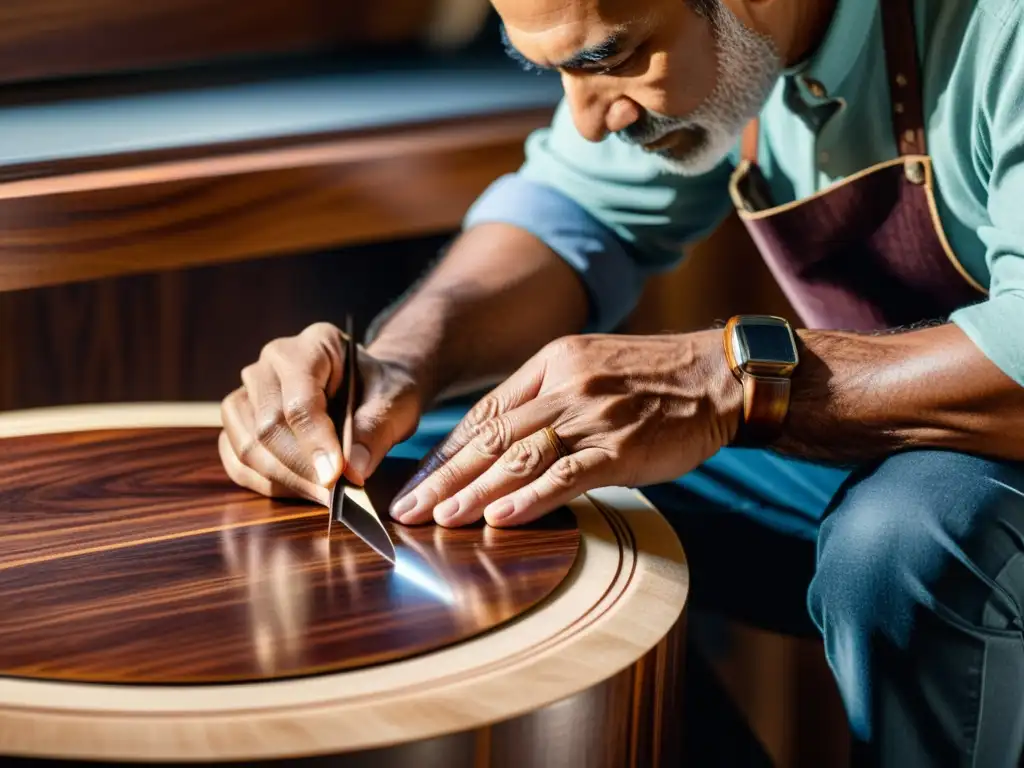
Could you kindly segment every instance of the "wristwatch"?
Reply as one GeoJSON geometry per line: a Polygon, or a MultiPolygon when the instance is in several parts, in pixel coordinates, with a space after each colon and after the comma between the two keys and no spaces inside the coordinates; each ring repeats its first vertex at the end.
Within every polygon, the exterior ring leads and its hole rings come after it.
{"type": "Polygon", "coordinates": [[[791,382],[790,378],[799,361],[796,339],[790,324],[783,318],[767,315],[736,315],[727,322],[724,332],[725,355],[731,370],[743,385],[743,416],[736,443],[746,445],[768,445],[778,437],[789,410],[791,382]]]}

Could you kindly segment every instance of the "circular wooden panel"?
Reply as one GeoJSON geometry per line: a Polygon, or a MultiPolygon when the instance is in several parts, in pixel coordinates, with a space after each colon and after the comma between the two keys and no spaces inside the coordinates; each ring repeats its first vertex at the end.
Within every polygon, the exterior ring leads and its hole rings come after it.
{"type": "MultiPolygon", "coordinates": [[[[560,583],[575,559],[580,535],[569,509],[523,529],[408,527],[384,521],[396,545],[397,561],[393,566],[340,524],[327,536],[327,509],[308,503],[279,503],[238,488],[225,476],[217,454],[216,427],[105,430],[14,437],[4,440],[0,483],[0,674],[35,678],[122,683],[203,683],[267,679],[361,667],[433,650],[485,631],[527,610],[560,583]]],[[[417,466],[413,460],[386,459],[367,490],[377,509],[384,510],[417,466]]]]}
{"type": "Polygon", "coordinates": [[[434,581],[397,576],[345,531],[328,553],[320,550],[327,514],[306,505],[275,504],[225,484],[210,440],[220,416],[216,404],[68,408],[0,415],[0,442],[6,461],[0,481],[4,604],[0,657],[9,673],[0,679],[0,755],[43,758],[159,762],[280,760],[346,754],[346,765],[540,765],[571,745],[577,755],[606,755],[594,765],[662,765],[679,707],[669,683],[677,673],[688,578],[683,552],[673,530],[637,491],[602,488],[573,500],[568,510],[533,530],[395,528],[397,544],[451,589],[439,592],[434,581]],[[342,614],[370,597],[390,600],[389,608],[346,621],[342,614]],[[205,639],[191,626],[247,628],[248,635],[205,639]],[[361,649],[358,663],[329,655],[344,647],[361,649]],[[190,685],[155,684],[172,679],[211,680],[190,685]],[[139,643],[167,654],[166,660],[136,648],[139,643]],[[565,718],[580,726],[570,739],[565,718]],[[367,637],[391,638],[386,648],[367,637]],[[36,633],[30,643],[19,632],[36,633]]]}

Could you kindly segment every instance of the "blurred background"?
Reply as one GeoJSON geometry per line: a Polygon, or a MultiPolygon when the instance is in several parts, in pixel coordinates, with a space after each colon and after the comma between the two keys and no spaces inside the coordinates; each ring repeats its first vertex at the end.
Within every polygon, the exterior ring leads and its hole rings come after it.
{"type": "MultiPolygon", "coordinates": [[[[218,400],[239,384],[239,372],[268,341],[320,320],[338,322],[350,310],[360,331],[422,273],[457,229],[465,210],[493,179],[519,166],[527,133],[546,124],[561,93],[557,76],[523,72],[504,55],[488,0],[145,0],[3,0],[0,14],[0,409],[100,402],[151,400],[218,400]]],[[[845,735],[834,689],[817,645],[734,626],[714,650],[715,670],[777,766],[838,766],[845,763],[845,735]]],[[[735,217],[731,217],[676,270],[653,281],[624,332],[696,329],[740,311],[792,315],[735,217]]]]}

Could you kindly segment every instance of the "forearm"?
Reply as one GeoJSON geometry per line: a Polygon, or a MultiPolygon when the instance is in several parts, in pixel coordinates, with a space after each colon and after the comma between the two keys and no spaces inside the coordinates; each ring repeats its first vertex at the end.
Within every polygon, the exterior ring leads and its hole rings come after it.
{"type": "Polygon", "coordinates": [[[487,223],[472,228],[460,236],[434,270],[384,323],[368,348],[376,356],[399,361],[411,368],[422,386],[426,406],[438,399],[499,381],[513,371],[545,344],[560,336],[580,332],[586,321],[588,309],[585,287],[572,268],[535,236],[507,224],[487,223]]]}
{"type": "Polygon", "coordinates": [[[790,410],[784,433],[776,447],[780,452],[828,462],[855,463],[878,458],[898,450],[917,448],[949,449],[1012,460],[1024,460],[1024,389],[998,369],[956,325],[950,324],[923,329],[875,335],[799,330],[801,361],[793,378],[790,410]]]}

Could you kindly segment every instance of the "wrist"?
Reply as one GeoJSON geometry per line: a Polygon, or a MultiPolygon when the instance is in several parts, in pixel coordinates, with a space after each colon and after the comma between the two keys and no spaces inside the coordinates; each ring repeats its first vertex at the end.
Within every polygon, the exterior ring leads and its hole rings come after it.
{"type": "Polygon", "coordinates": [[[720,337],[727,366],[742,389],[742,407],[735,439],[738,444],[756,447],[769,447],[781,437],[790,411],[792,383],[791,379],[800,362],[799,345],[796,334],[785,319],[768,315],[736,315],[729,320],[720,337]]]}
{"type": "Polygon", "coordinates": [[[721,337],[721,330],[710,330],[685,335],[685,338],[695,342],[699,350],[696,354],[702,361],[701,373],[704,383],[706,397],[710,404],[715,417],[718,444],[723,447],[734,441],[739,430],[743,419],[743,407],[744,401],[742,384],[732,371],[721,337]]]}
{"type": "Polygon", "coordinates": [[[385,335],[373,340],[366,348],[367,353],[382,365],[395,367],[411,380],[415,388],[421,411],[427,410],[436,399],[443,385],[439,383],[438,362],[438,355],[430,350],[424,351],[423,347],[413,348],[409,343],[391,339],[385,335]]]}

